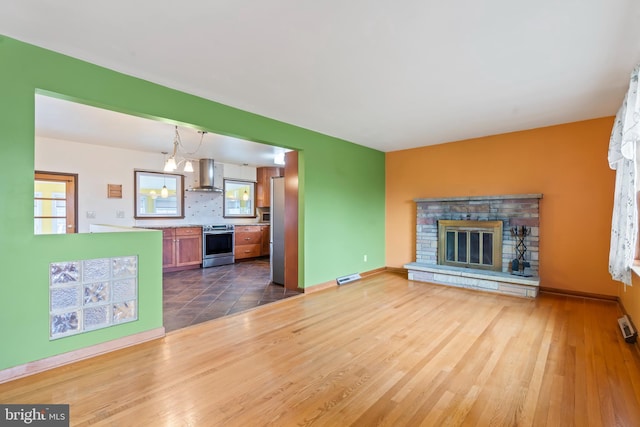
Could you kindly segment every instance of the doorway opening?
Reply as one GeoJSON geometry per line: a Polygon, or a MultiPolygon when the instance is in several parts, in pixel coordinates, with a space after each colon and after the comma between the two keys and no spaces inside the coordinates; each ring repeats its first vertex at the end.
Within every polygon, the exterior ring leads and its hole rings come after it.
{"type": "MultiPolygon", "coordinates": [[[[74,232],[87,233],[92,225],[105,223],[122,227],[153,227],[190,225],[258,223],[269,217],[259,216],[259,211],[250,218],[225,218],[223,200],[220,193],[202,191],[197,175],[185,173],[185,207],[184,218],[159,219],[144,219],[136,218],[133,200],[133,170],[162,171],[167,152],[171,152],[176,124],[166,120],[156,120],[99,108],[49,95],[36,94],[35,165],[38,170],[54,170],[59,159],[50,153],[74,153],[73,172],[83,176],[83,186],[76,196],[74,204],[74,232]],[[109,176],[110,181],[122,185],[122,197],[106,201],[92,196],[103,193],[105,173],[109,176]],[[106,169],[105,165],[118,165],[106,169]],[[81,215],[76,214],[80,205],[81,215]],[[83,125],[92,122],[90,128],[83,125]]],[[[214,173],[218,187],[226,178],[256,181],[254,169],[274,166],[275,156],[284,155],[289,163],[285,168],[295,167],[289,175],[288,195],[295,194],[295,200],[289,204],[297,209],[297,172],[297,152],[289,149],[218,134],[194,125],[180,123],[181,140],[186,154],[196,159],[216,159],[214,173]]],[[[284,295],[298,294],[298,260],[297,247],[298,220],[296,211],[294,215],[287,211],[288,232],[285,236],[286,247],[295,250],[286,266],[286,274],[296,279],[285,289],[280,285],[276,289],[284,295]]],[[[209,269],[175,272],[187,276],[200,273],[201,277],[186,277],[192,286],[188,293],[196,294],[195,286],[207,285],[205,274],[213,271],[209,269]]],[[[262,194],[256,190],[256,202],[263,205],[262,210],[266,211],[268,203],[259,198],[262,194]]],[[[257,259],[256,263],[268,263],[268,259],[257,259]]],[[[231,279],[235,274],[230,270],[227,279],[231,279]]],[[[186,292],[180,299],[189,298],[186,292]]],[[[214,269],[232,268],[223,266],[214,269]]]]}

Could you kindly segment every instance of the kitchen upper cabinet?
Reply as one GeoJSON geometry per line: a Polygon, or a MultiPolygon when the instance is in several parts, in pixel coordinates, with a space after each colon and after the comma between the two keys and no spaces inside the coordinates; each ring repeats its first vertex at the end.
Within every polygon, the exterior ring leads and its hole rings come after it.
{"type": "Polygon", "coordinates": [[[223,171],[223,177],[226,179],[235,179],[247,181],[257,181],[257,175],[256,177],[257,168],[242,165],[228,164],[224,164],[223,171]]]}
{"type": "Polygon", "coordinates": [[[192,268],[198,268],[202,263],[202,231],[201,227],[179,227],[175,228],[162,228],[163,236],[163,272],[175,271],[192,268]]]}
{"type": "Polygon", "coordinates": [[[256,206],[261,208],[270,207],[271,198],[270,195],[270,186],[271,178],[282,176],[282,168],[272,167],[261,167],[256,169],[257,176],[256,197],[256,206]]]}

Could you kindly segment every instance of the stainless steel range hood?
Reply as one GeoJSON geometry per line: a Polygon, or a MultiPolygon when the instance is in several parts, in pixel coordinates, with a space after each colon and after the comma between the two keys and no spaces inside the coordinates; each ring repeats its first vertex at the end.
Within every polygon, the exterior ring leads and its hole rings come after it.
{"type": "Polygon", "coordinates": [[[187,189],[187,191],[200,192],[222,192],[222,189],[214,186],[214,159],[199,159],[199,186],[194,188],[187,189]]]}

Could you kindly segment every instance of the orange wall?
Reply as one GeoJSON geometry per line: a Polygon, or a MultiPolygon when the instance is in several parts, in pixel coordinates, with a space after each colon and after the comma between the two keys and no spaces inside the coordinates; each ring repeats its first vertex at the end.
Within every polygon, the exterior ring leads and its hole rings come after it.
{"type": "Polygon", "coordinates": [[[633,286],[624,288],[624,286],[620,286],[619,296],[620,300],[636,329],[640,326],[640,279],[635,273],[632,277],[633,286]]]}
{"type": "Polygon", "coordinates": [[[540,270],[541,286],[545,287],[607,295],[618,295],[620,285],[611,280],[608,270],[608,256],[615,173],[608,167],[607,152],[613,117],[585,121],[387,153],[386,158],[386,266],[402,267],[404,263],[415,261],[415,234],[416,214],[414,198],[453,196],[543,193],[540,203],[540,270]]]}

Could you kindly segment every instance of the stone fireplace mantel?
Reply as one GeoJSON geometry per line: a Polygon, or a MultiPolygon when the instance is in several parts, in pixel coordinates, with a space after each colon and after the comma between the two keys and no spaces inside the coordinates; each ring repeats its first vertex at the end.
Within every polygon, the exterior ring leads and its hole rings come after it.
{"type": "Polygon", "coordinates": [[[537,200],[542,198],[542,193],[534,193],[530,194],[501,195],[477,196],[448,197],[422,198],[417,198],[413,201],[417,203],[424,202],[430,203],[449,202],[469,202],[473,201],[510,200],[533,199],[537,200]]]}
{"type": "Polygon", "coordinates": [[[452,197],[424,198],[414,199],[417,209],[416,232],[416,262],[405,265],[409,272],[409,279],[521,296],[528,297],[537,297],[539,282],[537,272],[539,268],[539,204],[542,194],[526,194],[452,197]],[[502,230],[501,265],[496,272],[473,268],[462,268],[443,264],[439,247],[443,240],[438,237],[438,223],[443,220],[479,222],[501,221],[503,225],[502,230]],[[525,257],[531,273],[528,278],[511,273],[511,261],[516,257],[517,229],[525,226],[530,233],[526,238],[527,253],[525,257]]]}

